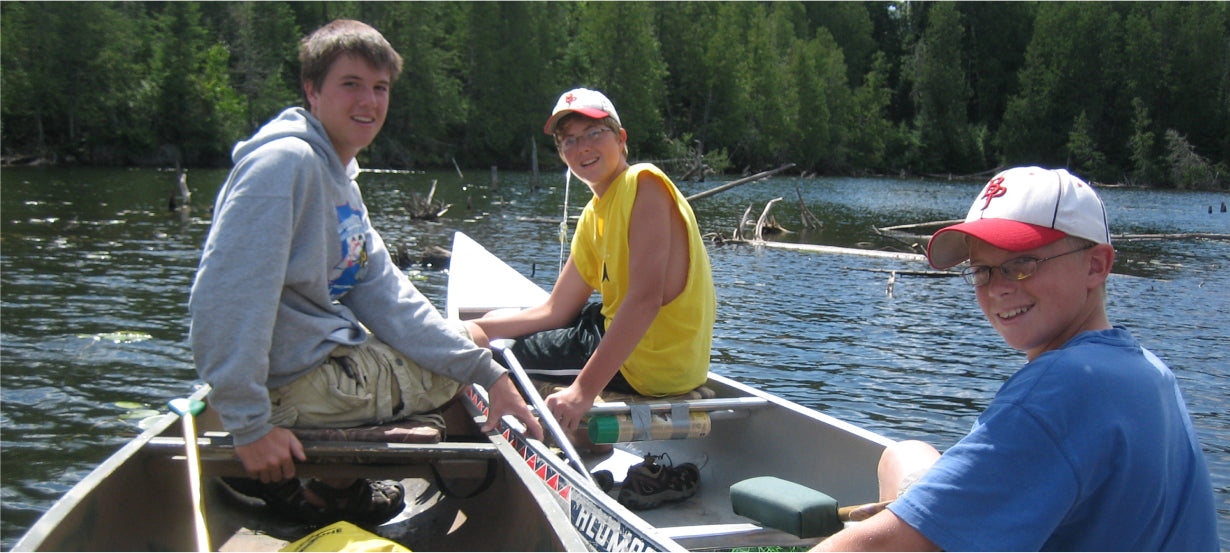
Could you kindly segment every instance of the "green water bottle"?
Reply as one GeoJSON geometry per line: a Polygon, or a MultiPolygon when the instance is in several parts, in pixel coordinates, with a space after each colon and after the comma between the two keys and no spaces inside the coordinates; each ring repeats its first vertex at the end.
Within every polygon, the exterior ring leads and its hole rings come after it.
{"type": "Polygon", "coordinates": [[[711,420],[708,413],[698,411],[685,414],[660,413],[636,414],[601,415],[590,417],[588,424],[588,435],[592,443],[597,444],[653,440],[699,438],[707,436],[711,429],[711,420]]]}

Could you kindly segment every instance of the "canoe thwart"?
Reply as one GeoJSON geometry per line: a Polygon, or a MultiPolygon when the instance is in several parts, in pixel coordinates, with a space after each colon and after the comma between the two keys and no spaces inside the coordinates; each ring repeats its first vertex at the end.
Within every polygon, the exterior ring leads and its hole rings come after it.
{"type": "Polygon", "coordinates": [[[443,438],[443,424],[432,421],[405,421],[400,423],[350,428],[313,429],[291,429],[300,441],[355,442],[410,443],[439,443],[443,438]]]}

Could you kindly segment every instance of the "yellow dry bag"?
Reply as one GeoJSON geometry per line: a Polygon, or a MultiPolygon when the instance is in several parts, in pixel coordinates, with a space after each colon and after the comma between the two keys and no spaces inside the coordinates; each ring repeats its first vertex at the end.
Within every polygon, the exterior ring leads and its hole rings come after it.
{"type": "Polygon", "coordinates": [[[328,552],[407,552],[411,550],[397,543],[367,531],[343,520],[320,529],[280,549],[283,552],[307,552],[311,551],[328,552]]]}

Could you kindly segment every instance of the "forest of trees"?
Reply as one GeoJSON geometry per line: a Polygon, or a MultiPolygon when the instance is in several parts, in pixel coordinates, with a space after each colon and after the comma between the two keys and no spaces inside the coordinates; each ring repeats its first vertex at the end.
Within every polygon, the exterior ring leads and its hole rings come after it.
{"type": "Polygon", "coordinates": [[[0,145],[6,158],[95,165],[229,166],[229,148],[285,107],[299,103],[297,43],[303,35],[335,17],[358,18],[380,29],[406,60],[382,134],[359,158],[366,167],[403,168],[488,167],[528,169],[536,148],[544,168],[560,164],[542,124],[560,92],[579,85],[603,90],[613,99],[628,130],[633,159],[669,162],[703,154],[711,167],[732,172],[760,170],[791,162],[804,171],[823,174],[968,175],[1023,163],[1067,168],[1094,181],[1180,188],[1225,188],[1230,180],[1230,3],[1223,2],[4,2],[0,6],[0,145]]]}

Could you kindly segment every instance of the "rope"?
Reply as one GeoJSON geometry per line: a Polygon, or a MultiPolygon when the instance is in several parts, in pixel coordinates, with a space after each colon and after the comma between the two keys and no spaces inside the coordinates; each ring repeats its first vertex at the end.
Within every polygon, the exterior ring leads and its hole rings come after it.
{"type": "Polygon", "coordinates": [[[559,232],[560,250],[558,262],[557,273],[562,273],[562,265],[564,258],[564,253],[568,237],[568,228],[567,224],[568,218],[568,200],[570,193],[570,183],[571,173],[570,169],[566,169],[565,174],[565,193],[563,205],[563,215],[559,227],[559,232]]]}

